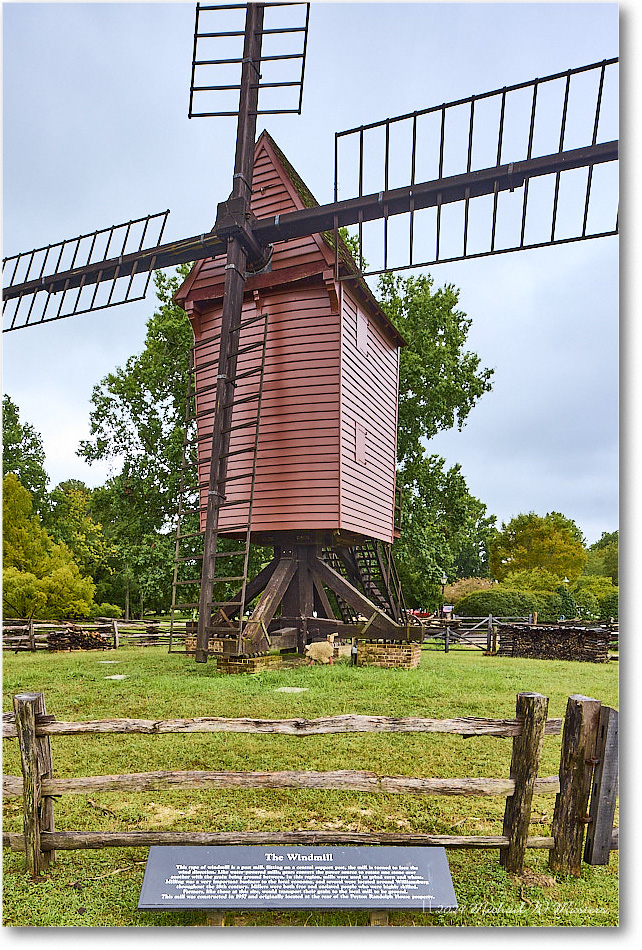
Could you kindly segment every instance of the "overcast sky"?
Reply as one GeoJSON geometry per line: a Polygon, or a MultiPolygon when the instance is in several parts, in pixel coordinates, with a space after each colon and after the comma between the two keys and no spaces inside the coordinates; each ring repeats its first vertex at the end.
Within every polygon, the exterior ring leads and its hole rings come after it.
{"type": "MultiPolygon", "coordinates": [[[[216,206],[230,191],[236,123],[231,118],[187,119],[194,22],[193,3],[4,4],[4,256],[165,209],[171,209],[164,241],[208,231],[213,226],[216,206]]],[[[611,238],[432,267],[435,284],[454,283],[460,290],[460,306],[473,320],[468,346],[494,371],[493,388],[471,413],[462,432],[452,431],[434,438],[427,448],[461,466],[470,490],[502,523],[522,512],[560,511],[576,521],[590,543],[618,527],[618,238],[611,238]]],[[[619,55],[617,3],[456,4],[316,3],[312,5],[302,116],[267,116],[259,125],[268,129],[320,202],[332,201],[334,132],[619,55]]],[[[99,485],[109,473],[106,465],[87,466],[74,454],[80,440],[87,437],[92,386],[143,346],[146,319],[154,309],[153,293],[146,301],[4,335],[3,387],[43,437],[52,486],[68,476],[99,485]]]]}

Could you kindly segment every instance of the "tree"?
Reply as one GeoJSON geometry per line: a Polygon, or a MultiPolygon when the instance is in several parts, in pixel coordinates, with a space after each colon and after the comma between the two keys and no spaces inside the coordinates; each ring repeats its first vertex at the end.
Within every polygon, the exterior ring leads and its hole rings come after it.
{"type": "Polygon", "coordinates": [[[58,542],[64,542],[71,551],[82,572],[93,577],[105,570],[109,571],[109,563],[116,555],[116,549],[106,541],[102,526],[93,519],[90,513],[91,491],[82,481],[72,479],[59,483],[50,494],[50,510],[44,521],[46,527],[51,537],[58,542]]]}
{"type": "Polygon", "coordinates": [[[543,517],[531,512],[527,514],[520,514],[502,527],[491,542],[490,557],[490,569],[493,576],[500,581],[515,571],[530,571],[541,568],[550,572],[560,579],[566,577],[570,580],[579,576],[586,561],[586,554],[581,533],[574,523],[559,513],[552,512],[543,517]]]}
{"type": "Polygon", "coordinates": [[[408,605],[437,607],[440,599],[441,578],[444,573],[452,579],[458,576],[485,575],[488,570],[488,545],[494,530],[495,516],[488,516],[485,505],[469,493],[459,465],[445,470],[445,460],[433,454],[427,457],[424,442],[439,431],[456,425],[460,429],[479,398],[491,388],[492,370],[480,367],[480,357],[464,348],[472,321],[457,309],[458,292],[451,284],[434,291],[431,276],[403,278],[387,274],[380,278],[378,290],[381,307],[406,341],[400,359],[397,486],[401,489],[403,501],[402,535],[394,548],[408,605]]]}
{"type": "Polygon", "coordinates": [[[68,547],[63,543],[55,543],[42,526],[38,515],[34,513],[30,494],[21,484],[13,472],[3,478],[3,604],[6,615],[31,618],[36,615],[42,619],[57,619],[65,617],[86,617],[95,612],[94,596],[95,588],[91,577],[83,577],[68,547]]]}
{"type": "Polygon", "coordinates": [[[428,275],[403,279],[390,273],[380,277],[378,289],[380,306],[407,342],[400,355],[398,447],[398,461],[401,465],[421,459],[425,454],[422,440],[429,439],[439,431],[451,428],[455,425],[460,429],[479,398],[491,389],[492,369],[480,368],[480,357],[464,348],[472,321],[462,312],[456,309],[459,293],[451,284],[433,291],[433,278],[428,275]]]}
{"type": "Polygon", "coordinates": [[[444,470],[444,459],[434,455],[407,463],[398,474],[398,482],[402,491],[402,535],[395,545],[395,556],[408,606],[433,608],[439,605],[443,573],[449,578],[488,573],[488,546],[494,531],[495,517],[486,515],[486,507],[469,493],[459,466],[444,470]]]}
{"type": "Polygon", "coordinates": [[[41,435],[28,423],[21,423],[18,407],[8,395],[4,395],[2,428],[3,432],[3,476],[9,473],[14,473],[25,488],[31,494],[36,510],[42,513],[47,509],[47,484],[49,479],[44,467],[45,455],[41,435]]]}
{"type": "Polygon", "coordinates": [[[189,265],[182,265],[172,276],[159,271],[154,276],[159,305],[148,322],[144,349],[140,353],[129,358],[124,366],[107,375],[93,390],[89,440],[81,443],[78,453],[88,461],[123,459],[121,471],[92,492],[89,509],[93,520],[102,524],[106,540],[118,550],[113,577],[101,575],[99,582],[100,595],[115,599],[128,612],[130,602],[144,605],[161,574],[164,579],[164,597],[154,594],[155,605],[167,608],[171,600],[173,548],[168,538],[175,526],[181,472],[190,348],[194,340],[186,313],[173,302],[173,296],[190,269],[189,265]]]}
{"type": "Polygon", "coordinates": [[[613,532],[603,532],[602,537],[589,548],[587,564],[584,572],[587,574],[610,577],[614,585],[618,585],[619,561],[619,534],[617,530],[613,532]]]}
{"type": "Polygon", "coordinates": [[[90,420],[90,439],[81,443],[78,454],[89,461],[123,458],[122,470],[111,483],[126,504],[126,519],[139,535],[168,526],[174,519],[180,477],[190,348],[194,339],[186,313],[172,301],[173,296],[189,270],[189,265],[182,265],[172,277],[156,271],[155,282],[160,305],[148,322],[144,349],[140,354],[130,357],[124,366],[107,375],[93,390],[90,420]]]}

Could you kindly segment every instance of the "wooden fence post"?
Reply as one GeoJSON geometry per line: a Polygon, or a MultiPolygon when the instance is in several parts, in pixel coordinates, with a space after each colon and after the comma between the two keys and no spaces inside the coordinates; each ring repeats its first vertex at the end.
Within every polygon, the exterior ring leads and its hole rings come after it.
{"type": "Polygon", "coordinates": [[[36,650],[35,631],[34,621],[30,619],[28,628],[29,650],[33,652],[37,651],[36,650]]]}
{"type": "Polygon", "coordinates": [[[518,693],[516,705],[516,717],[524,719],[522,733],[513,739],[510,776],[515,782],[515,789],[513,794],[507,798],[504,817],[503,835],[510,839],[509,847],[500,851],[500,862],[509,872],[518,873],[522,871],[527,841],[533,792],[541,755],[548,709],[548,698],[537,693],[518,693]]]}
{"type": "Polygon", "coordinates": [[[556,797],[552,826],[554,844],[549,856],[549,865],[552,871],[580,876],[585,827],[588,822],[587,810],[595,760],[595,748],[601,704],[600,701],[579,695],[572,695],[568,700],[563,730],[559,775],[560,791],[556,797]]]}
{"type": "Polygon", "coordinates": [[[446,626],[444,638],[444,652],[449,652],[450,642],[450,627],[446,626]]]}
{"type": "Polygon", "coordinates": [[[117,621],[114,619],[112,619],[113,646],[114,650],[119,648],[119,633],[117,621]]]}
{"type": "Polygon", "coordinates": [[[609,864],[613,824],[618,790],[618,712],[611,708],[603,706],[600,711],[600,717],[595,755],[598,760],[593,779],[589,816],[591,821],[588,827],[583,860],[590,865],[604,865],[609,864]]]}
{"type": "Polygon", "coordinates": [[[54,831],[53,798],[43,798],[41,792],[41,781],[43,777],[52,777],[52,760],[50,738],[36,736],[36,716],[46,714],[44,693],[27,693],[14,696],[13,702],[21,756],[23,781],[23,819],[27,870],[35,878],[55,860],[55,852],[41,850],[41,831],[54,831]]]}

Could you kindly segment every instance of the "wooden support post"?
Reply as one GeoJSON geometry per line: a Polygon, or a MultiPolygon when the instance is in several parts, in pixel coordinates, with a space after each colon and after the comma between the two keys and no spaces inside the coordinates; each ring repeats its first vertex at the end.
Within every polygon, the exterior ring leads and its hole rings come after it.
{"type": "Polygon", "coordinates": [[[322,583],[316,579],[313,578],[313,588],[315,608],[319,611],[320,610],[324,619],[334,619],[334,611],[322,583]]]}
{"type": "Polygon", "coordinates": [[[114,618],[112,621],[113,645],[114,650],[119,648],[119,633],[117,621],[114,618]]]}
{"type": "Polygon", "coordinates": [[[267,644],[266,630],[276,611],[287,589],[297,570],[297,559],[283,557],[279,562],[244,628],[244,637],[251,642],[251,650],[258,651],[263,644],[267,644]]]}
{"type": "Polygon", "coordinates": [[[14,696],[13,702],[21,756],[23,780],[23,819],[27,869],[33,878],[38,877],[55,859],[55,852],[42,852],[41,847],[41,831],[54,831],[53,806],[53,798],[43,798],[41,791],[42,778],[52,778],[52,763],[50,739],[46,737],[36,738],[36,716],[46,714],[44,693],[26,693],[14,696]]]}
{"type": "Polygon", "coordinates": [[[537,776],[543,743],[548,707],[548,698],[536,693],[519,693],[517,697],[516,710],[516,718],[524,718],[522,734],[513,738],[510,778],[515,780],[515,789],[513,794],[507,798],[503,826],[503,835],[509,838],[509,847],[500,851],[500,862],[509,872],[518,873],[522,872],[528,834],[533,792],[537,776]]]}
{"type": "Polygon", "coordinates": [[[605,865],[609,863],[612,840],[613,825],[618,789],[618,712],[611,708],[603,706],[600,711],[600,717],[596,747],[597,762],[594,773],[589,814],[591,821],[588,827],[583,860],[590,865],[605,865]]]}
{"type": "Polygon", "coordinates": [[[450,628],[448,625],[445,630],[444,643],[444,650],[446,653],[449,652],[450,642],[450,628]]]}
{"type": "Polygon", "coordinates": [[[317,557],[311,557],[309,563],[315,580],[327,586],[342,598],[356,611],[370,617],[374,612],[376,616],[373,626],[373,637],[379,637],[384,636],[391,639],[406,640],[406,630],[398,625],[386,614],[335,570],[317,557]]]}
{"type": "Polygon", "coordinates": [[[587,810],[595,760],[595,749],[601,703],[597,700],[574,694],[568,700],[563,730],[559,775],[560,791],[556,797],[552,826],[554,844],[549,856],[549,867],[555,872],[580,876],[585,827],[588,821],[587,810]]]}

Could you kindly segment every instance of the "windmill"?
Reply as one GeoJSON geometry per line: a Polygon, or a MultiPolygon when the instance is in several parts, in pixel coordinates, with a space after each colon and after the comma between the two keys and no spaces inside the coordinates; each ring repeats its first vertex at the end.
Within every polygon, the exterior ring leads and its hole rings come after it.
{"type": "MultiPolygon", "coordinates": [[[[382,185],[375,193],[363,194],[362,181],[369,137],[376,126],[361,127],[336,136],[335,202],[255,219],[250,211],[258,98],[264,89],[293,89],[299,98],[293,111],[300,111],[308,24],[306,5],[287,5],[305,10],[303,18],[280,32],[303,40],[299,47],[278,57],[263,56],[264,14],[278,4],[248,4],[243,51],[233,64],[229,57],[204,59],[198,52],[205,40],[230,34],[200,27],[204,19],[238,6],[197,6],[190,113],[195,116],[225,115],[231,110],[197,109],[198,96],[238,93],[238,132],[231,198],[220,204],[213,232],[167,245],[160,244],[165,216],[156,216],[7,259],[9,282],[5,289],[9,331],[130,300],[135,283],[155,269],[179,263],[226,256],[218,364],[227,366],[217,381],[210,468],[204,517],[205,547],[200,589],[196,660],[207,659],[217,553],[218,527],[228,485],[228,462],[244,289],[247,273],[269,272],[273,249],[300,236],[330,232],[334,237],[334,280],[354,288],[359,284],[359,274],[342,272],[338,228],[355,224],[361,241],[370,221],[384,222],[383,270],[390,269],[387,250],[388,223],[394,216],[407,215],[410,221],[409,254],[411,265],[465,258],[616,233],[618,227],[591,232],[589,214],[593,169],[617,158],[617,142],[600,140],[599,125],[603,86],[616,61],[612,60],[378,123],[385,140],[382,185]],[[583,219],[576,235],[557,237],[555,230],[559,185],[568,170],[588,168],[583,219]],[[586,143],[572,149],[565,147],[566,118],[575,78],[589,74],[596,77],[595,106],[586,143]],[[550,233],[537,243],[527,238],[528,185],[545,175],[556,180],[550,233]],[[542,89],[555,82],[565,87],[555,147],[543,155],[534,148],[538,121],[537,104],[542,89]],[[452,175],[444,173],[444,154],[449,119],[456,110],[469,110],[469,131],[462,172],[452,175]],[[389,144],[397,127],[405,123],[412,131],[410,179],[405,187],[388,188],[389,144]],[[514,248],[500,247],[495,238],[500,195],[522,192],[521,229],[514,248]],[[498,105],[496,154],[483,168],[475,164],[475,123],[481,111],[490,101],[498,105]],[[351,136],[358,141],[359,195],[338,201],[338,162],[341,145],[351,136]],[[531,107],[525,111],[527,132],[524,151],[516,160],[506,161],[510,105],[516,94],[530,97],[531,107]],[[441,239],[444,210],[455,203],[466,209],[462,251],[444,258],[441,239]],[[477,200],[486,197],[492,205],[489,249],[480,251],[470,247],[468,221],[477,200]],[[435,120],[437,129],[435,173],[427,179],[417,175],[418,140],[423,123],[435,120]],[[414,252],[414,237],[421,214],[432,208],[436,219],[435,254],[418,260],[414,252]],[[271,83],[256,79],[269,62],[298,62],[299,75],[271,83]],[[237,83],[199,83],[200,69],[239,66],[241,76],[237,83]],[[124,286],[124,297],[115,291],[124,286]]],[[[233,607],[242,607],[261,592],[260,610],[237,630],[237,650],[241,649],[241,636],[249,630],[249,650],[258,650],[269,636],[270,612],[289,591],[296,576],[307,576],[307,620],[313,620],[315,591],[320,599],[324,585],[371,622],[371,633],[379,627],[391,639],[410,636],[392,607],[387,611],[357,589],[358,564],[349,546],[341,570],[329,551],[324,559],[313,554],[315,572],[303,567],[303,552],[283,551],[262,592],[248,580],[245,567],[236,576],[245,592],[233,607]]],[[[223,603],[214,605],[229,621],[233,612],[223,603]]]]}

